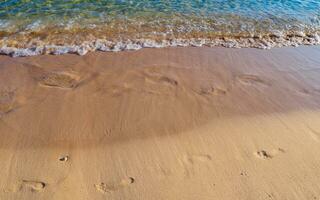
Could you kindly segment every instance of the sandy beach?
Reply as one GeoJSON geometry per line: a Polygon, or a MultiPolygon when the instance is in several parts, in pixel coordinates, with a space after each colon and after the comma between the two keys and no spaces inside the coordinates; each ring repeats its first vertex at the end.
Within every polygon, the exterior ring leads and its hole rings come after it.
{"type": "Polygon", "coordinates": [[[0,55],[0,200],[7,200],[211,200],[215,199],[224,200],[320,200],[320,46],[306,46],[296,48],[287,47],[268,50],[194,47],[153,49],[113,53],[95,52],[83,56],[73,55],[46,55],[15,58],[0,55]]]}

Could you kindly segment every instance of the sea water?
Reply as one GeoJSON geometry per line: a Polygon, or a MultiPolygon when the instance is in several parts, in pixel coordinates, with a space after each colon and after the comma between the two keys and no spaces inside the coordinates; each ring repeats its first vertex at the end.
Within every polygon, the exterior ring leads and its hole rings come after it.
{"type": "Polygon", "coordinates": [[[303,44],[320,44],[320,0],[1,0],[0,5],[0,53],[16,56],[34,55],[51,53],[55,54],[72,53],[84,54],[89,51],[101,50],[106,51],[136,50],[145,47],[190,46],[220,46],[241,48],[242,47],[268,48],[286,46],[295,46],[303,44]]]}

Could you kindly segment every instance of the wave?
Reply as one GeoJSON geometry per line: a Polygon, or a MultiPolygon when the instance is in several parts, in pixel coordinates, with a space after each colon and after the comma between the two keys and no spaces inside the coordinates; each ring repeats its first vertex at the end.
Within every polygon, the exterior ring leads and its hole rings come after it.
{"type": "Polygon", "coordinates": [[[49,1],[31,1],[27,3],[22,0],[11,0],[0,3],[0,53],[13,56],[27,56],[45,54],[54,54],[75,53],[82,55],[92,51],[113,51],[134,50],[149,47],[206,46],[218,46],[238,48],[248,47],[266,49],[274,47],[306,45],[314,45],[319,44],[320,26],[320,2],[316,0],[281,1],[277,0],[266,1],[246,0],[223,1],[219,0],[206,1],[184,0],[160,1],[146,0],[124,1],[126,0],[112,1],[107,0],[95,1],[79,0],[61,1],[53,3],[49,1]]]}
{"type": "Polygon", "coordinates": [[[185,47],[189,46],[198,47],[204,46],[211,47],[218,47],[216,46],[231,48],[249,48],[268,49],[276,47],[292,46],[296,47],[300,45],[320,45],[320,33],[318,32],[311,34],[306,34],[303,32],[297,32],[288,34],[274,33],[267,36],[259,37],[232,37],[228,36],[211,39],[205,38],[172,39],[157,40],[155,39],[142,39],[119,41],[111,41],[104,39],[96,39],[89,41],[85,41],[81,44],[63,45],[52,44],[34,45],[31,44],[24,47],[15,47],[4,45],[0,48],[0,54],[7,55],[14,57],[21,57],[50,54],[57,55],[71,53],[80,55],[84,55],[90,52],[99,51],[110,52],[114,52],[134,50],[138,50],[142,48],[152,48],[175,47],[185,47]]]}

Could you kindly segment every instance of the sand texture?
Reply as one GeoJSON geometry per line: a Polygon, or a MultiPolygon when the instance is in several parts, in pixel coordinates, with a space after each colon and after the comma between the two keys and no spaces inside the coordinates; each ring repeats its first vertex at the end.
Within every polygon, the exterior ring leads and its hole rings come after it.
{"type": "Polygon", "coordinates": [[[133,52],[105,53],[100,52],[90,53],[84,56],[71,55],[55,56],[48,55],[22,58],[0,56],[0,200],[7,200],[224,200],[320,200],[320,47],[281,48],[269,50],[213,48],[189,48],[145,49],[133,52]]]}

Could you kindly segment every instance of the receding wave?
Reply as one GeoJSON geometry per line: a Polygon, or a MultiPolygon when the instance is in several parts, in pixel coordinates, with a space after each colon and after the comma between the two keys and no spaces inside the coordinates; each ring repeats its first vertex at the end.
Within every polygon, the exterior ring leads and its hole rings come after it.
{"type": "Polygon", "coordinates": [[[154,1],[150,0],[124,1],[116,1],[104,0],[94,3],[89,3],[83,0],[60,2],[56,5],[47,4],[51,1],[37,1],[27,6],[19,0],[0,3],[0,53],[13,56],[26,56],[44,54],[54,54],[75,53],[83,55],[91,51],[111,51],[134,50],[146,47],[205,46],[219,46],[237,48],[249,47],[267,49],[274,47],[306,45],[315,45],[320,44],[320,2],[312,0],[298,1],[283,1],[271,0],[269,4],[263,1],[244,0],[226,1],[221,0],[205,1],[201,4],[197,1],[188,0],[182,1],[154,1]]]}

